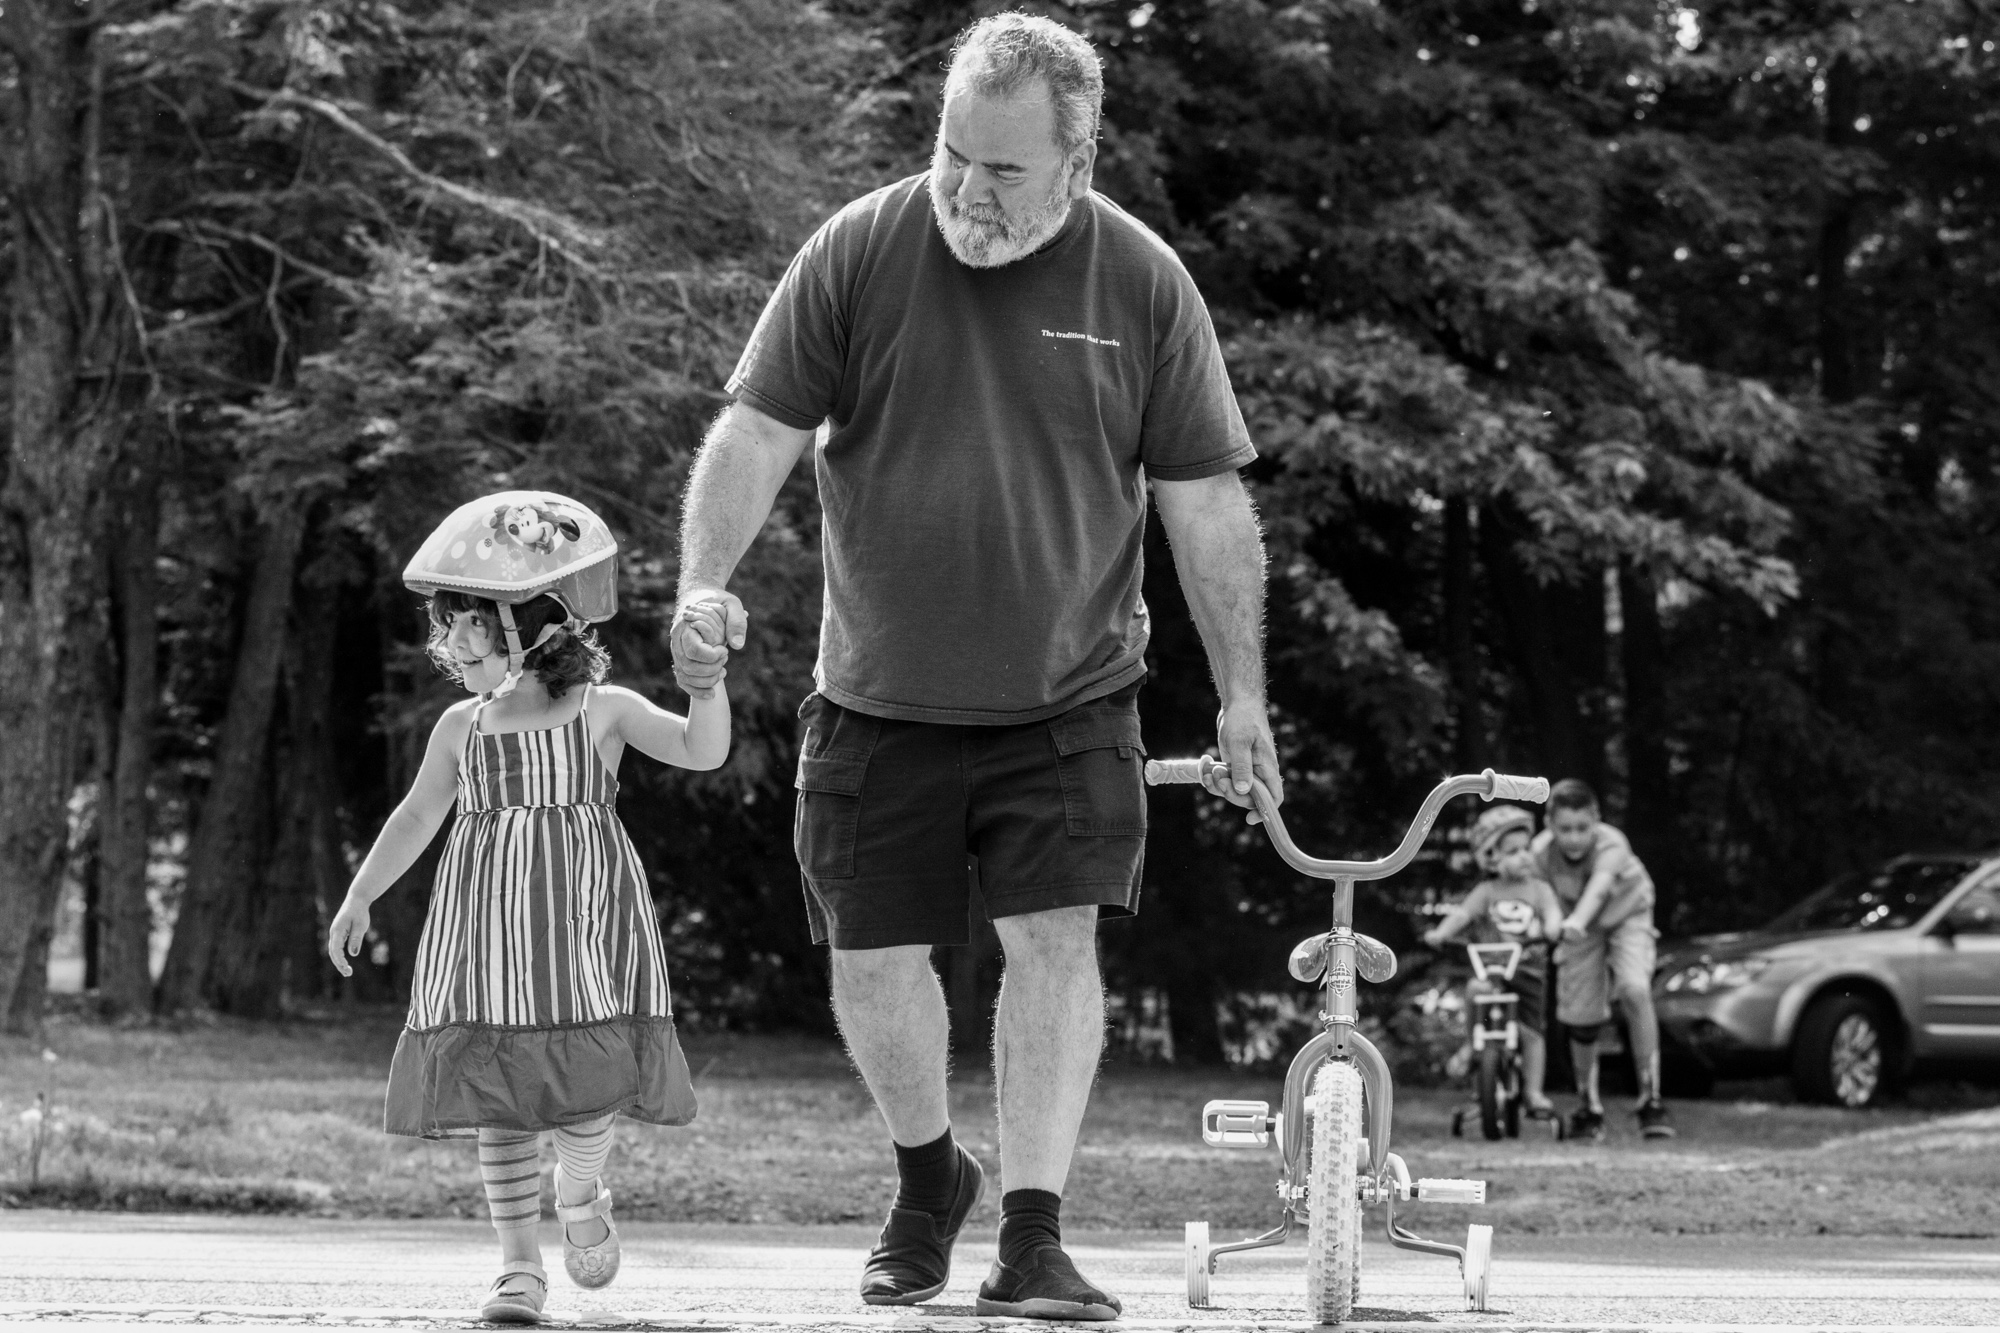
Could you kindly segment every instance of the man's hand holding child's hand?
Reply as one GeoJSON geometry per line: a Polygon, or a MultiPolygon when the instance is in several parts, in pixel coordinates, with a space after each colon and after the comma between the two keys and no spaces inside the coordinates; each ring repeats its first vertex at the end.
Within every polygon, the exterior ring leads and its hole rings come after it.
{"type": "Polygon", "coordinates": [[[670,641],[677,681],[692,698],[701,699],[712,698],[714,690],[725,678],[730,647],[741,646],[741,632],[734,645],[729,642],[730,605],[721,600],[703,600],[689,603],[678,610],[670,630],[670,641]]]}

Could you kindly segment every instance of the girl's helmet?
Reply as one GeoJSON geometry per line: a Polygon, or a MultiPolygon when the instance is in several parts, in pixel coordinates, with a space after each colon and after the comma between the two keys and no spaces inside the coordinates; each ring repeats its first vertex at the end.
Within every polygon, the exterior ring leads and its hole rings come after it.
{"type": "Polygon", "coordinates": [[[536,645],[522,646],[511,608],[546,594],[556,599],[569,614],[568,629],[606,620],[616,613],[616,541],[607,525],[588,507],[560,494],[543,491],[507,491],[484,496],[458,507],[428,537],[403,571],[404,585],[427,596],[445,588],[489,599],[497,604],[508,651],[507,679],[495,692],[496,697],[511,692],[522,668],[522,658],[558,629],[551,624],[536,645]]]}
{"type": "Polygon", "coordinates": [[[1535,830],[1534,816],[1527,809],[1511,804],[1496,804],[1484,811],[1473,826],[1471,833],[1471,846],[1475,859],[1482,869],[1491,872],[1495,869],[1495,852],[1499,843],[1507,833],[1518,830],[1533,834],[1535,830]]]}

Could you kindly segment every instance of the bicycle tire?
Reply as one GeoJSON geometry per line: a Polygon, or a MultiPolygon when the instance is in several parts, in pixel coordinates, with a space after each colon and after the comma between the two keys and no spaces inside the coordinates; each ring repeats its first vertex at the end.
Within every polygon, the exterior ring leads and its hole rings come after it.
{"type": "Polygon", "coordinates": [[[1209,1263],[1210,1231],[1207,1221],[1188,1221],[1184,1227],[1184,1271],[1187,1293],[1187,1303],[1191,1308],[1204,1309],[1209,1308],[1211,1297],[1209,1263]]]}
{"type": "Polygon", "coordinates": [[[1319,1324],[1341,1324],[1351,1316],[1359,1280],[1361,1211],[1358,1206],[1357,1164],[1364,1145],[1361,1129],[1362,1089],[1358,1070],[1348,1061],[1328,1061],[1316,1075],[1310,1102],[1313,1119],[1308,1167],[1307,1303],[1309,1316],[1319,1324]]]}
{"type": "Polygon", "coordinates": [[[1503,1116],[1504,1134],[1508,1138],[1517,1140],[1520,1136],[1525,1100],[1525,1074],[1523,1058],[1517,1050],[1510,1050],[1505,1064],[1503,1085],[1505,1092],[1505,1110],[1503,1116]]]}
{"type": "Polygon", "coordinates": [[[1503,1050],[1497,1043],[1489,1041],[1481,1050],[1477,1074],[1477,1086],[1482,1134],[1485,1139],[1492,1141],[1502,1139],[1504,1130],[1502,1120],[1504,1112],[1501,1061],[1503,1050]]]}

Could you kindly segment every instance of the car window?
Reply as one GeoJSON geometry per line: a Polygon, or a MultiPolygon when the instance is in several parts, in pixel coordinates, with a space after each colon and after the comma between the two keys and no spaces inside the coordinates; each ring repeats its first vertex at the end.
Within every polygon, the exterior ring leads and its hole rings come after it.
{"type": "Polygon", "coordinates": [[[1779,932],[1838,930],[1888,930],[1909,927],[1931,909],[1979,863],[1971,858],[1929,858],[1894,862],[1869,872],[1855,872],[1840,878],[1771,921],[1766,929],[1779,932]]]}
{"type": "Polygon", "coordinates": [[[1949,916],[1953,929],[1960,934],[2000,934],[2000,884],[1988,884],[1971,890],[1952,907],[1949,916]]]}

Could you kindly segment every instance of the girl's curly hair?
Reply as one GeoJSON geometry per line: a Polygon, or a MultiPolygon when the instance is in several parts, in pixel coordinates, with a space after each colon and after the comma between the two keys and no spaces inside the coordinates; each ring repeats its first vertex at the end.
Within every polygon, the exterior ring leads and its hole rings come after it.
{"type": "MultiPolygon", "coordinates": [[[[576,632],[560,627],[547,643],[525,654],[524,669],[535,672],[552,698],[559,698],[573,685],[602,683],[608,676],[611,659],[590,628],[576,632]]],[[[453,680],[463,685],[463,669],[446,644],[453,618],[458,613],[471,612],[484,617],[491,628],[496,651],[505,651],[497,603],[457,590],[440,589],[429,598],[427,607],[431,628],[426,650],[437,667],[453,680]]],[[[512,607],[521,642],[533,643],[548,625],[562,626],[569,616],[564,607],[554,597],[543,595],[512,607]]]]}

